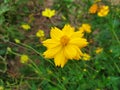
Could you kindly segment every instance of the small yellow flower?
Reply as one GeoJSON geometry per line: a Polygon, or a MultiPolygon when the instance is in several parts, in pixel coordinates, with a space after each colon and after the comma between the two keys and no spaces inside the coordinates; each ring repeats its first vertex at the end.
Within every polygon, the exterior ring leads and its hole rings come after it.
{"type": "Polygon", "coordinates": [[[54,16],[55,14],[55,10],[52,10],[48,8],[47,8],[43,11],[42,12],[42,16],[44,16],[50,18],[54,16]]]}
{"type": "Polygon", "coordinates": [[[83,37],[83,33],[82,33],[79,31],[75,31],[75,28],[69,25],[65,25],[61,31],[59,28],[55,27],[51,29],[50,35],[51,39],[46,39],[48,40],[43,41],[43,45],[47,47],[47,49],[44,53],[43,56],[44,54],[45,58],[54,58],[55,65],[57,66],[64,67],[64,66],[67,62],[70,59],[74,60],[73,59],[79,60],[82,57],[83,53],[82,54],[81,48],[85,47],[85,45],[86,47],[88,43],[86,39],[84,38],[83,37]]]}
{"type": "Polygon", "coordinates": [[[95,50],[96,54],[97,54],[101,53],[103,50],[103,48],[99,47],[95,50]]]}
{"type": "Polygon", "coordinates": [[[82,59],[86,61],[90,60],[91,56],[88,54],[84,53],[83,56],[83,58],[82,59]]]}
{"type": "Polygon", "coordinates": [[[28,55],[23,54],[22,56],[21,54],[20,61],[20,62],[24,64],[25,63],[27,63],[29,59],[28,55]]]}
{"type": "Polygon", "coordinates": [[[88,70],[85,68],[82,70],[85,72],[88,70]]]}
{"type": "Polygon", "coordinates": [[[21,26],[24,30],[28,30],[31,29],[30,25],[26,24],[22,24],[21,26]]]}
{"type": "Polygon", "coordinates": [[[38,30],[38,32],[36,34],[37,37],[44,37],[45,35],[44,31],[42,30],[38,30]]]}
{"type": "Polygon", "coordinates": [[[114,50],[110,50],[110,53],[114,52],[112,51],[114,50]]]}
{"type": "Polygon", "coordinates": [[[82,24],[82,25],[79,29],[79,31],[84,32],[90,33],[91,31],[91,26],[88,24],[82,24]]]}
{"type": "Polygon", "coordinates": [[[101,7],[100,5],[100,10],[98,11],[98,15],[99,17],[103,17],[107,15],[109,12],[109,6],[102,5],[101,7]]]}
{"type": "Polygon", "coordinates": [[[4,87],[2,86],[0,86],[0,90],[4,90],[4,87]]]}
{"type": "Polygon", "coordinates": [[[89,10],[89,13],[94,14],[96,13],[98,9],[98,5],[96,3],[92,5],[89,10]]]}
{"type": "Polygon", "coordinates": [[[19,39],[14,39],[15,42],[19,44],[20,43],[21,43],[19,39]]]}

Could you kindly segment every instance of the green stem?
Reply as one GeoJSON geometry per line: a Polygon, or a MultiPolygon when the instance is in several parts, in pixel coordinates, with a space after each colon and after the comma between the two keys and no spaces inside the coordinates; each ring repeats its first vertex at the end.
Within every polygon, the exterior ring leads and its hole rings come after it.
{"type": "MultiPolygon", "coordinates": [[[[115,31],[115,18],[111,26],[112,29],[109,30],[111,30],[113,35],[117,41],[119,45],[120,43],[120,41],[115,31]]],[[[116,16],[111,16],[114,17],[116,16]]],[[[111,18],[109,19],[111,20],[111,18]]],[[[109,21],[111,22],[113,21],[109,21]]]]}
{"type": "Polygon", "coordinates": [[[112,57],[105,52],[104,52],[107,57],[108,55],[109,59],[111,59],[119,73],[120,73],[120,69],[116,63],[114,61],[112,57]]]}
{"type": "MultiPolygon", "coordinates": [[[[41,75],[42,74],[40,70],[36,64],[29,58],[29,61],[32,63],[28,65],[30,66],[34,69],[37,74],[41,75]]],[[[15,55],[20,56],[22,55],[20,54],[19,54],[11,50],[12,51],[8,51],[15,55]]]]}
{"type": "Polygon", "coordinates": [[[114,25],[113,28],[111,30],[118,43],[119,45],[120,43],[120,41],[117,35],[114,30],[114,25]]]}
{"type": "Polygon", "coordinates": [[[42,57],[42,54],[40,53],[36,50],[30,46],[26,44],[22,44],[22,43],[20,44],[32,50],[36,53],[42,57]]]}

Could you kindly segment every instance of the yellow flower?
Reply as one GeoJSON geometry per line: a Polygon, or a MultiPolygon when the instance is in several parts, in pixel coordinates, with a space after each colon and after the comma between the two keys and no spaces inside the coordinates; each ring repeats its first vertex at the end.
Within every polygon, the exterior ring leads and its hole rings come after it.
{"type": "Polygon", "coordinates": [[[0,86],[0,90],[4,90],[4,87],[2,86],[0,86]]]}
{"type": "Polygon", "coordinates": [[[18,39],[14,39],[15,42],[19,44],[20,42],[20,40],[18,39]]]}
{"type": "Polygon", "coordinates": [[[96,13],[98,9],[98,5],[96,3],[92,5],[89,10],[89,13],[94,14],[96,13]]]}
{"type": "Polygon", "coordinates": [[[42,16],[44,16],[50,18],[54,16],[55,14],[55,10],[52,10],[48,8],[47,8],[43,11],[42,12],[42,16]]]}
{"type": "Polygon", "coordinates": [[[21,54],[20,61],[22,63],[27,63],[29,59],[28,55],[23,54],[22,56],[21,54]]]}
{"type": "Polygon", "coordinates": [[[88,54],[84,53],[83,56],[83,58],[82,59],[86,61],[90,60],[91,56],[88,54]]]}
{"type": "Polygon", "coordinates": [[[95,50],[96,54],[97,54],[101,53],[103,50],[103,48],[99,47],[95,50]]]}
{"type": "Polygon", "coordinates": [[[82,24],[82,25],[79,29],[79,31],[84,32],[90,33],[91,31],[91,26],[88,24],[82,24]]]}
{"type": "Polygon", "coordinates": [[[37,37],[44,37],[45,35],[43,30],[38,30],[38,32],[36,34],[37,37]]]}
{"type": "Polygon", "coordinates": [[[26,24],[22,24],[21,26],[24,30],[28,30],[31,29],[30,25],[26,24]]]}
{"type": "Polygon", "coordinates": [[[85,72],[88,70],[85,68],[82,70],[85,72]]]}
{"type": "Polygon", "coordinates": [[[67,63],[68,59],[74,59],[79,60],[83,54],[81,50],[80,49],[86,46],[87,46],[88,43],[86,39],[82,37],[84,36],[83,35],[80,31],[76,31],[75,33],[75,28],[70,26],[71,25],[65,25],[63,29],[61,31],[59,28],[55,27],[51,29],[50,35],[51,39],[46,39],[48,40],[43,41],[43,45],[47,47],[47,49],[44,53],[45,58],[54,58],[54,61],[56,66],[60,66],[62,67],[67,63]]]}
{"type": "Polygon", "coordinates": [[[98,15],[99,17],[103,17],[107,15],[109,12],[109,6],[102,5],[101,7],[100,5],[100,10],[98,11],[98,15]]]}

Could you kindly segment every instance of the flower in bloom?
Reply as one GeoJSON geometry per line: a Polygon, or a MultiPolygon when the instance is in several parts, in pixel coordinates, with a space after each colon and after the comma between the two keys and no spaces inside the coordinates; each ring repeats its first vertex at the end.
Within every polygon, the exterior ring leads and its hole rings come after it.
{"type": "Polygon", "coordinates": [[[103,50],[103,48],[99,47],[95,50],[96,54],[97,54],[101,53],[103,50]]]}
{"type": "Polygon", "coordinates": [[[42,16],[44,16],[50,18],[54,16],[55,14],[55,10],[52,10],[48,8],[47,8],[43,11],[42,12],[42,16]]]}
{"type": "Polygon", "coordinates": [[[50,35],[51,39],[46,39],[48,40],[43,41],[43,45],[47,47],[47,49],[44,53],[45,58],[54,58],[54,62],[56,66],[60,66],[62,67],[66,64],[69,59],[74,59],[79,60],[83,54],[81,50],[80,49],[86,46],[87,46],[88,43],[86,39],[84,38],[83,37],[83,33],[79,32],[81,31],[76,31],[75,33],[75,28],[70,26],[71,25],[65,25],[63,29],[61,31],[59,28],[55,27],[51,29],[50,35]]]}
{"type": "Polygon", "coordinates": [[[82,59],[86,61],[90,60],[91,56],[89,54],[85,53],[84,52],[83,57],[82,59]]]}
{"type": "Polygon", "coordinates": [[[21,54],[20,61],[22,63],[27,63],[29,59],[28,55],[23,54],[22,56],[21,54]]]}
{"type": "Polygon", "coordinates": [[[20,40],[18,39],[14,39],[15,42],[19,44],[20,42],[20,40]]]}
{"type": "Polygon", "coordinates": [[[98,5],[96,3],[92,5],[89,10],[89,13],[94,14],[96,13],[98,9],[98,5]]]}
{"type": "Polygon", "coordinates": [[[82,24],[82,25],[79,29],[79,31],[84,32],[90,33],[91,31],[91,26],[88,24],[82,24]]]}
{"type": "Polygon", "coordinates": [[[36,34],[37,37],[44,37],[45,35],[43,30],[38,30],[38,32],[36,34]]]}
{"type": "Polygon", "coordinates": [[[109,6],[102,5],[101,7],[100,5],[100,10],[98,11],[98,15],[99,17],[103,17],[107,15],[109,12],[109,6]]]}
{"type": "Polygon", "coordinates": [[[21,26],[24,30],[28,30],[31,29],[30,25],[26,24],[22,24],[21,26]]]}

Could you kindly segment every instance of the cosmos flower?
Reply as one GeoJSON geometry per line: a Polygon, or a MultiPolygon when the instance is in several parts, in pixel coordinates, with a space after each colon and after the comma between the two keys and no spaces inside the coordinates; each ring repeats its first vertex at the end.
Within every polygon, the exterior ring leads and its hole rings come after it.
{"type": "Polygon", "coordinates": [[[98,10],[98,15],[99,17],[103,17],[107,15],[108,15],[109,11],[109,6],[102,5],[100,8],[99,12],[98,10]]]}
{"type": "Polygon", "coordinates": [[[96,3],[92,5],[89,10],[89,13],[94,14],[96,13],[98,9],[98,5],[96,3]]]}
{"type": "Polygon", "coordinates": [[[82,25],[79,29],[79,31],[84,32],[90,33],[91,31],[91,26],[88,24],[82,24],[82,25]]]}
{"type": "Polygon", "coordinates": [[[42,12],[42,16],[44,16],[50,18],[54,16],[55,14],[55,10],[52,10],[48,8],[47,8],[43,11],[42,12]]]}
{"type": "Polygon", "coordinates": [[[83,33],[79,32],[81,31],[76,31],[75,33],[75,28],[70,26],[71,25],[65,25],[63,29],[61,31],[59,28],[55,27],[51,29],[50,35],[51,39],[46,39],[48,40],[43,41],[43,45],[47,47],[47,49],[44,53],[43,56],[44,54],[45,58],[54,58],[54,62],[56,66],[60,66],[62,67],[66,64],[69,59],[73,59],[72,60],[74,59],[79,60],[83,54],[81,50],[81,48],[85,47],[85,45],[86,47],[88,43],[86,39],[84,38],[83,37],[83,33]]]}
{"type": "Polygon", "coordinates": [[[45,35],[43,30],[38,30],[38,32],[36,34],[37,37],[44,37],[45,35]]]}

